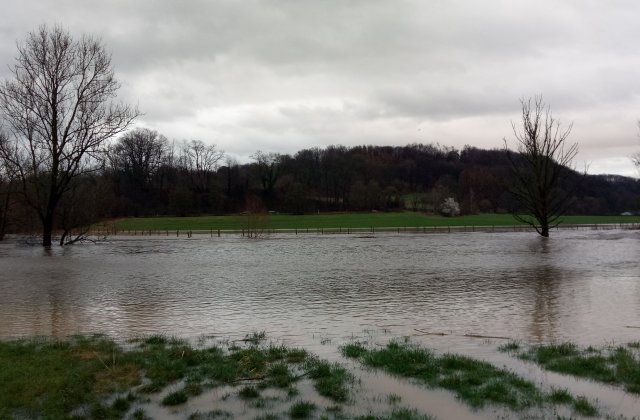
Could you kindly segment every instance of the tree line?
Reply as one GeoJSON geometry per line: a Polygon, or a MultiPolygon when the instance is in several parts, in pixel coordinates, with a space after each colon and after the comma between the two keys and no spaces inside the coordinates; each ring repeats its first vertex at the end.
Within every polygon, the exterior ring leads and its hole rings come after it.
{"type": "MultiPolygon", "coordinates": [[[[296,214],[335,211],[377,211],[406,210],[436,212],[447,198],[453,198],[459,203],[461,214],[526,211],[509,189],[514,180],[507,153],[502,149],[487,150],[469,146],[459,149],[436,144],[411,144],[404,146],[338,146],[304,149],[292,155],[260,152],[254,154],[251,162],[240,164],[215,147],[198,140],[175,142],[150,129],[136,129],[126,133],[106,149],[102,159],[93,171],[73,179],[58,209],[56,229],[68,232],[101,219],[165,215],[182,216],[246,212],[257,201],[264,210],[296,214]]],[[[570,197],[565,213],[588,215],[618,214],[639,209],[640,185],[636,179],[614,175],[583,175],[570,169],[560,181],[560,187],[570,197]]],[[[2,221],[5,231],[38,231],[38,218],[15,186],[4,177],[0,189],[4,217],[2,221]]]]}

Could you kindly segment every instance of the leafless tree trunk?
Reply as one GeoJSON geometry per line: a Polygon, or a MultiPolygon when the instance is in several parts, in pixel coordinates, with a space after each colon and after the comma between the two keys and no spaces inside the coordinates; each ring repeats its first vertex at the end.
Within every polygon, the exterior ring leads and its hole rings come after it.
{"type": "Polygon", "coordinates": [[[543,237],[548,237],[550,228],[557,226],[560,217],[566,210],[570,195],[560,189],[560,181],[570,170],[571,163],[578,151],[578,143],[566,144],[573,125],[561,129],[560,122],[553,118],[550,108],[544,104],[541,97],[537,97],[533,100],[521,100],[522,108],[522,128],[512,123],[515,140],[516,154],[510,150],[506,139],[504,140],[506,153],[509,160],[514,182],[509,189],[530,217],[524,217],[519,214],[514,214],[516,219],[531,226],[543,237]]]}
{"type": "Polygon", "coordinates": [[[104,143],[115,135],[124,131],[138,114],[137,110],[111,101],[119,88],[111,64],[111,58],[99,40],[85,36],[78,40],[72,39],[71,35],[60,27],[41,26],[38,30],[29,34],[24,42],[18,46],[17,62],[11,69],[13,78],[0,85],[0,113],[9,133],[0,140],[0,157],[10,172],[20,180],[25,200],[37,212],[43,228],[42,246],[50,246],[55,223],[54,216],[61,198],[67,193],[71,180],[97,168],[96,159],[103,151],[104,143]]]}
{"type": "Polygon", "coordinates": [[[247,237],[252,238],[260,238],[269,227],[269,215],[261,199],[254,195],[250,195],[247,197],[246,226],[247,237]]]}
{"type": "Polygon", "coordinates": [[[4,170],[3,165],[0,164],[0,242],[4,239],[7,230],[9,215],[9,209],[12,201],[12,197],[15,193],[15,183],[4,170]]]}
{"type": "MultiPolygon", "coordinates": [[[[640,152],[636,152],[632,157],[632,160],[639,172],[640,170],[640,152]]],[[[638,125],[640,128],[640,121],[638,121],[638,125]]]]}

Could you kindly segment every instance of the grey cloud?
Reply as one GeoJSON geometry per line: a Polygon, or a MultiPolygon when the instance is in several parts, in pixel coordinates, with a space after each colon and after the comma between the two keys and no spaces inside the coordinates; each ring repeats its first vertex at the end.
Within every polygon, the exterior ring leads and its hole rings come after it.
{"type": "Polygon", "coordinates": [[[562,120],[575,120],[576,130],[589,149],[600,147],[604,158],[615,159],[638,146],[633,122],[640,104],[640,86],[635,73],[640,66],[640,3],[634,0],[571,0],[563,1],[493,0],[477,2],[458,0],[322,0],[195,0],[178,2],[166,0],[56,1],[25,0],[6,5],[0,32],[0,76],[5,78],[15,55],[15,41],[42,23],[60,23],[76,34],[88,33],[100,36],[112,52],[117,74],[123,84],[121,99],[140,104],[145,123],[177,138],[196,137],[223,142],[224,150],[241,155],[258,149],[293,152],[299,148],[336,143],[398,143],[435,140],[458,147],[470,142],[482,147],[499,147],[512,119],[518,119],[518,99],[541,93],[562,120]],[[616,149],[605,148],[606,136],[622,146],[616,149]]]}

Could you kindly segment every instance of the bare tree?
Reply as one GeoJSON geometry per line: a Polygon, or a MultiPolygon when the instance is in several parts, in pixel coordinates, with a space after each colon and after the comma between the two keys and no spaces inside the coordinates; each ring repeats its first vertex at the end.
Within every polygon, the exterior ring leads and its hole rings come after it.
{"type": "Polygon", "coordinates": [[[77,177],[70,183],[68,191],[62,198],[58,206],[56,216],[58,229],[61,231],[59,242],[61,246],[71,244],[88,239],[93,225],[98,221],[102,211],[108,206],[109,195],[108,186],[104,183],[104,178],[85,175],[81,177],[77,177]]]}
{"type": "MultiPolygon", "coordinates": [[[[638,170],[640,171],[640,152],[638,152],[633,155],[632,156],[632,161],[638,170]]],[[[640,121],[638,121],[638,125],[640,128],[640,121]]]]}
{"type": "Polygon", "coordinates": [[[249,194],[246,199],[246,233],[248,238],[259,238],[268,230],[270,219],[269,214],[264,206],[264,204],[258,196],[251,194],[249,194]]]}
{"type": "Polygon", "coordinates": [[[11,67],[12,77],[0,85],[0,113],[9,133],[0,140],[0,157],[9,171],[17,176],[22,186],[22,192],[27,202],[36,212],[42,224],[43,233],[42,246],[51,246],[55,214],[60,201],[69,190],[70,183],[75,178],[98,168],[96,160],[101,154],[106,141],[127,128],[138,114],[137,110],[125,105],[111,102],[120,86],[115,78],[110,56],[100,41],[86,35],[75,41],[71,35],[60,27],[41,26],[38,30],[28,34],[25,41],[19,45],[15,66],[11,67]]]}
{"type": "Polygon", "coordinates": [[[566,211],[570,195],[561,189],[560,184],[564,177],[571,169],[572,162],[578,151],[578,143],[566,144],[572,128],[572,124],[565,128],[553,117],[549,107],[544,104],[541,97],[537,97],[533,100],[521,100],[522,110],[522,128],[512,123],[515,140],[516,154],[509,150],[507,140],[504,138],[505,148],[514,180],[510,190],[520,205],[529,214],[525,216],[514,212],[514,217],[521,222],[530,225],[543,237],[548,237],[550,228],[557,226],[561,215],[566,211]]]}
{"type": "Polygon", "coordinates": [[[184,143],[180,160],[181,164],[189,174],[193,185],[198,192],[204,192],[208,189],[212,174],[218,169],[219,163],[224,156],[224,152],[217,149],[215,144],[208,145],[199,140],[193,140],[184,143]]]}
{"type": "Polygon", "coordinates": [[[280,173],[281,165],[283,161],[283,156],[276,153],[265,153],[259,150],[252,155],[250,157],[256,161],[257,174],[259,178],[264,194],[269,198],[272,194],[276,183],[281,174],[280,173]]]}
{"type": "Polygon", "coordinates": [[[199,140],[193,140],[184,144],[182,159],[183,157],[185,167],[191,171],[195,171],[199,172],[204,171],[212,172],[216,170],[220,161],[224,156],[224,151],[218,150],[215,144],[207,145],[203,142],[199,140]]]}
{"type": "Polygon", "coordinates": [[[142,189],[149,183],[156,172],[165,161],[169,153],[169,148],[167,138],[156,131],[144,128],[138,128],[125,134],[112,146],[108,149],[108,156],[111,167],[115,170],[120,171],[126,175],[131,183],[138,189],[142,189]]]}
{"type": "MultiPolygon", "coordinates": [[[[9,220],[9,213],[11,202],[16,190],[16,183],[11,173],[7,171],[7,168],[0,162],[0,242],[4,239],[6,233],[9,220]]],[[[0,133],[0,141],[1,143],[3,134],[0,133]]]]}

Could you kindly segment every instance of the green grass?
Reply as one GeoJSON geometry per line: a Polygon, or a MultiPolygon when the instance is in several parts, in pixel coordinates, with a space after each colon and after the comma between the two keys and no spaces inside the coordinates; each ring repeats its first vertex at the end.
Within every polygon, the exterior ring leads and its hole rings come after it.
{"type": "Polygon", "coordinates": [[[517,342],[509,342],[509,343],[499,346],[499,350],[505,352],[514,352],[519,350],[521,345],[517,342]]]}
{"type": "Polygon", "coordinates": [[[81,405],[89,405],[99,406],[103,396],[116,392],[124,391],[140,383],[139,367],[122,360],[122,351],[111,341],[99,335],[91,337],[76,337],[66,342],[55,342],[37,339],[24,341],[0,342],[0,418],[11,418],[17,412],[22,412],[28,417],[65,417],[73,409],[81,405]],[[114,365],[113,360],[118,360],[114,365]]]}
{"type": "MultiPolygon", "coordinates": [[[[297,229],[301,230],[310,229],[364,229],[388,227],[393,228],[416,227],[477,226],[506,226],[521,225],[509,214],[484,214],[447,218],[439,216],[432,216],[417,212],[391,212],[389,213],[349,213],[310,215],[273,215],[269,217],[269,229],[297,229]]],[[[114,223],[119,231],[174,231],[179,231],[240,230],[246,227],[246,216],[232,216],[170,217],[130,218],[118,220],[114,223]]],[[[634,216],[566,216],[561,219],[567,224],[640,223],[640,217],[634,216]]]]}
{"type": "Polygon", "coordinates": [[[164,397],[162,401],[162,405],[169,406],[173,406],[181,404],[187,402],[188,398],[187,394],[182,390],[176,391],[171,393],[164,397]]]}
{"type": "Polygon", "coordinates": [[[581,348],[572,343],[566,343],[535,346],[525,349],[516,350],[514,355],[525,360],[530,360],[549,370],[582,378],[586,378],[603,383],[622,386],[629,392],[640,393],[640,356],[632,350],[637,348],[633,341],[626,346],[598,348],[589,347],[581,348]]]}
{"type": "MultiPolygon", "coordinates": [[[[232,385],[250,380],[256,388],[276,387],[293,389],[293,384],[304,375],[299,374],[311,365],[319,366],[323,363],[303,350],[283,346],[267,345],[250,340],[241,345],[224,349],[219,347],[195,348],[183,341],[163,336],[154,336],[130,342],[125,349],[104,336],[97,335],[88,337],[74,337],[63,342],[40,339],[0,342],[0,418],[68,418],[74,411],[95,418],[123,418],[140,394],[161,392],[168,386],[185,382],[181,389],[173,390],[162,399],[161,404],[169,406],[183,404],[192,396],[202,393],[204,389],[223,384],[232,385]],[[112,398],[112,403],[105,405],[112,398]]],[[[248,399],[252,391],[258,392],[252,387],[241,388],[239,395],[248,399]]]]}
{"type": "Polygon", "coordinates": [[[260,392],[253,386],[245,386],[238,391],[238,395],[241,399],[246,400],[258,398],[260,396],[260,392]]]}
{"type": "Polygon", "coordinates": [[[191,414],[188,418],[188,420],[207,420],[216,419],[229,418],[233,418],[233,414],[229,412],[223,410],[214,410],[204,413],[197,411],[191,414]]]}
{"type": "Polygon", "coordinates": [[[573,396],[569,392],[566,388],[564,389],[559,389],[555,388],[551,390],[550,398],[554,403],[563,404],[571,404],[574,400],[573,396]]]}
{"type": "Polygon", "coordinates": [[[371,415],[356,417],[357,420],[430,420],[435,418],[430,416],[421,414],[416,410],[411,409],[407,408],[399,408],[394,410],[388,415],[371,415]]]}
{"type": "Polygon", "coordinates": [[[390,342],[385,349],[366,348],[360,344],[352,344],[342,347],[343,355],[356,358],[369,367],[380,368],[397,375],[420,380],[432,387],[443,388],[454,392],[458,398],[474,408],[481,408],[488,404],[503,405],[515,411],[545,404],[574,404],[574,410],[582,410],[588,401],[574,398],[566,392],[554,390],[549,394],[537,388],[534,383],[525,380],[511,372],[496,367],[488,363],[459,355],[451,354],[437,355],[428,350],[406,343],[390,342]]]}
{"type": "Polygon", "coordinates": [[[344,402],[348,400],[349,394],[348,384],[352,383],[354,379],[352,374],[348,372],[345,368],[336,363],[332,364],[326,361],[315,359],[311,359],[307,364],[308,372],[308,376],[314,381],[314,385],[319,394],[329,398],[337,402],[344,402]]]}
{"type": "Polygon", "coordinates": [[[139,408],[135,410],[130,417],[131,419],[136,420],[151,420],[151,417],[147,416],[145,412],[142,408],[139,408]]]}
{"type": "Polygon", "coordinates": [[[310,402],[300,401],[293,404],[289,410],[289,414],[291,418],[306,418],[310,417],[313,412],[316,408],[315,404],[310,402]]]}
{"type": "Polygon", "coordinates": [[[584,416],[591,417],[596,417],[599,413],[596,407],[590,403],[587,399],[583,397],[578,397],[573,403],[573,407],[574,411],[584,416]]]}

